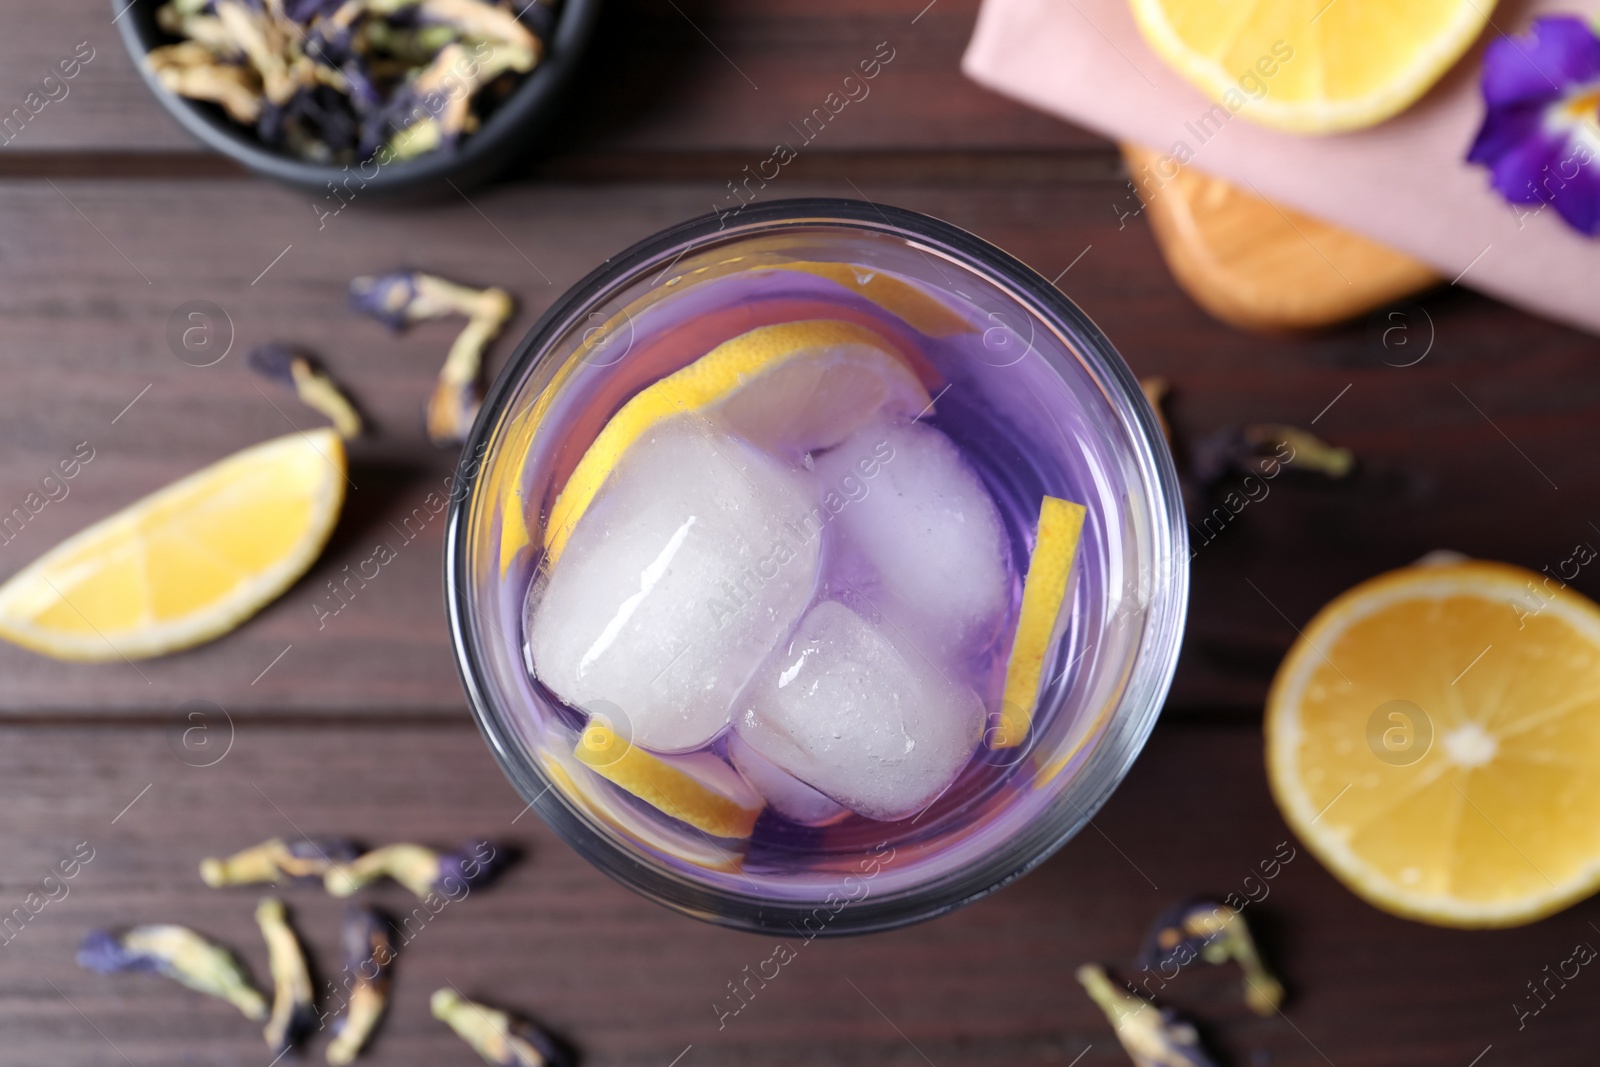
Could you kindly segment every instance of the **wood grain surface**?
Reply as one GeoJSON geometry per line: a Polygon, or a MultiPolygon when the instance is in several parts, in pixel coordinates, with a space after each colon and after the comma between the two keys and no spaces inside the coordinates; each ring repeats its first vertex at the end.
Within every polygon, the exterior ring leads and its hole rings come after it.
{"type": "MultiPolygon", "coordinates": [[[[394,1009],[369,1060],[374,1065],[474,1061],[425,1011],[426,996],[442,983],[538,1017],[602,1064],[1125,1064],[1109,1028],[1071,980],[1076,965],[1094,959],[1126,971],[1150,918],[1183,895],[1234,891],[1288,837],[1263,783],[1259,715],[1267,683],[1299,625],[1348,585],[1442,546],[1540,568],[1600,534],[1597,342],[1451,286],[1349,326],[1291,340],[1242,335],[1210,319],[1171,281],[1113,147],[971,86],[956,70],[976,0],[629,0],[613,3],[571,109],[517,180],[451,200],[403,207],[359,199],[343,209],[244,176],[190,142],[140,85],[101,0],[64,0],[0,13],[0,111],[20,102],[45,66],[87,40],[97,57],[0,155],[0,512],[21,501],[53,463],[86,442],[95,452],[69,489],[0,547],[0,578],[86,524],[201,464],[315,418],[245,371],[243,351],[270,338],[309,344],[360,401],[377,431],[355,449],[349,505],[324,560],[281,600],[226,639],[167,660],[68,666],[0,646],[0,901],[15,908],[80,840],[96,851],[70,890],[0,948],[0,1065],[269,1064],[256,1028],[226,1008],[151,976],[94,977],[72,964],[73,948],[90,926],[179,919],[238,947],[259,977],[266,966],[250,916],[254,893],[205,890],[194,875],[199,858],[298,830],[447,845],[481,833],[527,853],[501,884],[444,911],[401,956],[394,1009]],[[349,277],[408,264],[514,290],[521,307],[491,364],[559,293],[607,256],[663,226],[702,212],[881,40],[897,50],[870,98],[846,110],[768,193],[862,197],[937,214],[1018,254],[1085,308],[1140,374],[1166,377],[1179,455],[1230,424],[1288,421],[1356,451],[1358,471],[1340,483],[1291,471],[1237,516],[1191,492],[1194,585],[1183,659],[1164,720],[1132,775],[1089,829],[1033,875],[964,911],[903,932],[807,946],[795,965],[720,1031],[711,1003],[772,944],[677,917],[615,886],[550,835],[501,777],[467,716],[445,635],[439,529],[431,524],[349,607],[319,631],[310,598],[437,485],[452,461],[425,444],[419,408],[453,332],[448,325],[394,337],[344,307],[349,277]],[[166,333],[174,309],[198,299],[222,308],[234,346],[211,367],[179,359],[166,333]],[[232,745],[213,767],[186,766],[176,739],[197,707],[232,745]]],[[[1201,1015],[1223,1063],[1438,1066],[1588,1063],[1596,990],[1577,980],[1520,1032],[1510,1005],[1600,923],[1594,901],[1522,930],[1464,934],[1391,919],[1358,902],[1302,850],[1255,908],[1266,949],[1292,990],[1285,1018],[1249,1016],[1226,969],[1186,972],[1165,999],[1201,1015]]],[[[288,899],[323,968],[331,966],[339,906],[299,888],[288,899]]],[[[398,911],[411,906],[391,887],[375,897],[398,911]]]]}
{"type": "MultiPolygon", "coordinates": [[[[1247,725],[1167,724],[1092,827],[1029,877],[961,912],[912,929],[855,939],[792,942],[799,957],[718,1029],[727,983],[772,954],[775,939],[713,928],[669,913],[596,873],[522,808],[470,725],[463,720],[424,727],[239,727],[224,759],[203,769],[180,762],[171,729],[0,729],[0,798],[14,825],[6,859],[6,907],[18,903],[48,869],[85,840],[95,851],[64,897],[48,905],[0,950],[1,1063],[150,1064],[187,1062],[264,1067],[269,1059],[256,1027],[231,1008],[149,975],[96,976],[70,961],[84,929],[143,921],[180,920],[236,948],[258,977],[266,963],[252,917],[257,891],[205,889],[196,876],[198,860],[272,835],[327,832],[448,844],[479,834],[525,852],[504,878],[414,925],[396,966],[394,1006],[371,1054],[372,1064],[470,1063],[472,1055],[426,1013],[427,995],[446,984],[533,1015],[580,1047],[587,1063],[666,1067],[690,1045],[687,1064],[1046,1064],[1112,1067],[1128,1063],[1104,1019],[1075,985],[1073,970],[1090,959],[1139,978],[1132,961],[1149,920],[1191,892],[1236,893],[1288,839],[1295,852],[1251,908],[1267,954],[1291,991],[1284,1016],[1262,1019],[1243,1008],[1235,969],[1195,965],[1163,989],[1166,1001],[1203,1018],[1213,1047],[1232,1064],[1466,1065],[1490,1043],[1498,1062],[1578,1063],[1597,994],[1576,980],[1519,1033],[1511,1005],[1545,966],[1567,958],[1575,941],[1596,941],[1600,907],[1594,900],[1526,930],[1475,934],[1440,930],[1384,916],[1349,896],[1290,837],[1267,797],[1256,731],[1247,725]]],[[[281,891],[319,966],[335,973],[340,904],[314,888],[281,891]]],[[[401,918],[417,901],[389,886],[370,897],[401,918]]],[[[323,1034],[307,1053],[320,1061],[323,1034]]]]}

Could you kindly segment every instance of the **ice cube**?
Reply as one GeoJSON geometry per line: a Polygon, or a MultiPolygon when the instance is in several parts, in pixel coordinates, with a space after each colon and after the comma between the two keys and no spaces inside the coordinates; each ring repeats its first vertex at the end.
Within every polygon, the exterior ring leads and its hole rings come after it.
{"type": "Polygon", "coordinates": [[[978,745],[985,714],[978,698],[968,686],[948,677],[922,653],[898,644],[885,632],[836,601],[822,601],[808,612],[791,640],[764,665],[741,700],[735,723],[737,737],[779,768],[841,804],[871,819],[892,820],[918,813],[950,785],[978,745]]]}
{"type": "Polygon", "coordinates": [[[729,736],[727,745],[729,758],[733,765],[766,801],[768,806],[791,821],[809,826],[825,825],[846,814],[846,808],[792,776],[756,751],[735,732],[729,736]]]}
{"type": "Polygon", "coordinates": [[[839,553],[829,579],[841,592],[864,599],[890,625],[943,665],[968,658],[992,641],[1008,607],[1011,591],[1006,565],[1007,544],[1000,516],[986,487],[945,434],[927,425],[879,423],[865,428],[816,460],[815,475],[839,553]]]}
{"type": "Polygon", "coordinates": [[[634,743],[659,752],[688,751],[708,743],[727,726],[735,700],[763,659],[787,635],[813,595],[821,541],[802,520],[812,502],[805,476],[700,420],[686,417],[664,421],[630,447],[576,527],[550,575],[534,589],[528,647],[534,671],[560,698],[578,707],[600,700],[616,706],[634,743]]]}

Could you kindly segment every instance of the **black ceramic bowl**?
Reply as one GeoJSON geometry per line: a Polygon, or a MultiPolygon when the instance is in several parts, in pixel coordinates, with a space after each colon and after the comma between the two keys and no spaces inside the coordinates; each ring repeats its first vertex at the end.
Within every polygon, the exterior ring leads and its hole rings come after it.
{"type": "MultiPolygon", "coordinates": [[[[460,187],[483,183],[532,148],[535,139],[555,113],[593,31],[601,0],[563,0],[541,61],[473,133],[463,138],[453,151],[437,151],[380,167],[375,177],[364,176],[363,192],[386,193],[448,191],[447,179],[460,187]]],[[[123,40],[147,85],[164,106],[194,137],[260,174],[306,189],[320,191],[350,176],[344,167],[311,163],[266,147],[250,130],[231,121],[217,105],[181,97],[167,90],[147,69],[143,59],[150,50],[173,39],[155,24],[155,12],[163,0],[135,0],[118,22],[123,40]]],[[[113,12],[122,12],[128,0],[111,0],[113,12]]]]}

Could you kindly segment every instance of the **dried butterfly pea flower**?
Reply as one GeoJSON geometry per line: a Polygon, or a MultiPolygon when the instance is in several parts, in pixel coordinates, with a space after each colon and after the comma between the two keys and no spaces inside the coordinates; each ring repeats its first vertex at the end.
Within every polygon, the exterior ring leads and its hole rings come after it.
{"type": "Polygon", "coordinates": [[[1259,1014],[1270,1016],[1277,1011],[1284,997],[1284,989],[1280,981],[1267,970],[1258,952],[1243,915],[1229,905],[1207,898],[1193,898],[1170,909],[1159,918],[1147,937],[1140,962],[1149,968],[1162,969],[1174,964],[1181,967],[1197,957],[1215,965],[1236,960],[1243,972],[1246,1005],[1259,1014]]]}
{"type": "Polygon", "coordinates": [[[433,1016],[446,1023],[488,1063],[497,1067],[569,1067],[571,1060],[550,1036],[529,1022],[515,1018],[507,1013],[464,998],[451,988],[441,988],[432,995],[430,1006],[433,1016]]]}
{"type": "Polygon", "coordinates": [[[395,956],[389,925],[380,913],[371,908],[352,905],[347,911],[341,931],[342,948],[345,954],[345,985],[349,992],[346,1013],[336,1022],[335,1035],[325,1052],[328,1064],[343,1065],[351,1063],[368,1041],[381,1020],[387,1005],[390,985],[389,969],[395,956]]]}
{"type": "Polygon", "coordinates": [[[270,1015],[263,1034],[269,1048],[276,1056],[298,1044],[316,1019],[312,982],[302,946],[288,922],[286,910],[282,902],[273,898],[264,898],[257,906],[256,919],[268,948],[270,971],[274,986],[274,997],[270,1015]]]}
{"type": "Polygon", "coordinates": [[[226,858],[206,858],[200,863],[200,876],[207,885],[213,887],[293,881],[317,881],[336,863],[347,862],[359,855],[360,850],[351,842],[336,838],[301,838],[290,841],[276,838],[242,850],[226,858]]]}
{"type": "Polygon", "coordinates": [[[452,27],[437,25],[406,25],[371,18],[360,25],[353,46],[355,51],[370,57],[377,55],[399,62],[404,70],[425,65],[430,62],[442,48],[458,39],[459,35],[452,27]]]}
{"type": "Polygon", "coordinates": [[[456,851],[440,852],[415,844],[396,844],[370,851],[347,863],[337,864],[327,870],[323,880],[327,891],[334,896],[346,897],[386,876],[399,883],[424,900],[436,894],[454,898],[465,890],[482,886],[498,874],[505,864],[504,852],[487,841],[468,842],[456,851]]]}
{"type": "Polygon", "coordinates": [[[1330,446],[1311,433],[1292,426],[1280,424],[1257,424],[1244,427],[1244,439],[1256,448],[1279,452],[1288,448],[1295,464],[1303,468],[1319,472],[1333,478],[1342,478],[1350,472],[1354,465],[1354,455],[1349,449],[1330,446]]]}
{"type": "Polygon", "coordinates": [[[1075,976],[1112,1024],[1118,1039],[1137,1067],[1216,1067],[1203,1050],[1195,1027],[1170,1009],[1164,1009],[1113,985],[1103,967],[1087,963],[1078,969],[1075,976]]]}
{"type": "Polygon", "coordinates": [[[191,41],[155,48],[146,56],[145,63],[163,86],[176,94],[217,103],[236,121],[251,123],[256,121],[261,111],[260,82],[247,68],[220,61],[207,46],[191,41]]]}
{"type": "Polygon", "coordinates": [[[427,406],[427,429],[431,441],[442,445],[463,440],[471,426],[481,403],[480,381],[483,352],[512,314],[514,305],[510,295],[499,289],[487,289],[480,294],[480,310],[470,318],[467,325],[451,347],[427,406]]]}
{"type": "Polygon", "coordinates": [[[197,44],[203,47],[216,59],[229,60],[244,58],[228,29],[217,16],[204,13],[202,7],[169,3],[157,9],[155,16],[157,26],[170,35],[187,38],[182,44],[197,44]]]}
{"type": "Polygon", "coordinates": [[[453,344],[427,406],[427,428],[430,439],[441,446],[463,440],[480,404],[479,380],[484,349],[509,319],[516,305],[508,293],[498,288],[472,289],[420,272],[403,270],[382,275],[357,277],[350,284],[351,306],[398,330],[414,322],[458,314],[467,316],[468,324],[453,344]]]}
{"type": "Polygon", "coordinates": [[[539,61],[554,23],[550,5],[524,2],[521,11],[482,0],[171,0],[157,9],[157,25],[205,52],[182,61],[156,54],[150,69],[176,93],[219,104],[239,123],[253,126],[263,144],[318,163],[376,159],[390,140],[393,160],[451,147],[479,125],[478,111],[496,102],[498,93],[480,93],[508,72],[526,73],[539,61]]]}
{"type": "Polygon", "coordinates": [[[250,1019],[260,1021],[269,1018],[266,1001],[250,982],[238,961],[225,949],[186,927],[168,924],[149,924],[132,927],[119,935],[95,929],[86,936],[77,953],[77,963],[102,975],[125,971],[146,971],[167,976],[194,990],[229,1001],[250,1019]]]}
{"type": "Polygon", "coordinates": [[[412,158],[442,145],[451,146],[465,134],[473,131],[479,121],[471,106],[479,90],[507,72],[523,72],[532,68],[534,54],[521,48],[495,47],[485,56],[469,52],[462,44],[451,44],[442,49],[427,66],[410,74],[395,91],[387,112],[396,131],[389,144],[396,158],[412,158]]]}
{"type": "Polygon", "coordinates": [[[215,0],[214,9],[217,17],[234,44],[247,58],[261,78],[266,100],[281,105],[288,100],[305,75],[301,70],[291,70],[295,59],[286,51],[287,43],[282,27],[275,22],[264,8],[253,7],[241,0],[215,0]]]}
{"type": "Polygon", "coordinates": [[[485,294],[501,292],[493,289],[480,290],[460,285],[420,271],[403,269],[383,274],[353,278],[349,288],[351,307],[376,319],[395,331],[403,330],[412,323],[458,315],[471,317],[488,311],[485,294]]]}
{"type": "Polygon", "coordinates": [[[302,27],[306,27],[315,19],[330,14],[340,6],[343,0],[286,0],[283,9],[286,17],[302,27]]]}
{"type": "Polygon", "coordinates": [[[1253,424],[1242,427],[1228,426],[1195,440],[1189,449],[1191,470],[1200,486],[1210,487],[1236,471],[1247,474],[1264,473],[1269,477],[1276,475],[1276,465],[1268,472],[1267,464],[1291,465],[1337,478],[1345,476],[1354,466],[1354,455],[1347,449],[1329,446],[1309,432],[1281,424],[1253,424]]]}
{"type": "Polygon", "coordinates": [[[502,7],[476,0],[422,0],[418,7],[418,18],[422,23],[450,27],[466,39],[491,43],[497,53],[503,51],[513,53],[507,60],[508,68],[523,72],[530,70],[539,57],[541,46],[540,38],[512,12],[502,7]]]}
{"type": "Polygon", "coordinates": [[[306,405],[328,417],[342,437],[352,438],[361,434],[362,422],[355,408],[330,377],[318,365],[312,356],[282,342],[270,342],[253,348],[247,356],[247,364],[257,373],[289,386],[306,405]]]}

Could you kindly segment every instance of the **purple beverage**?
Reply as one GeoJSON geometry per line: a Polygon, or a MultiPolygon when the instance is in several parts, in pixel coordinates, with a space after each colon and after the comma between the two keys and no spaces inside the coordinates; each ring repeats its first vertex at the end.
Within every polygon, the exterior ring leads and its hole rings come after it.
{"type": "Polygon", "coordinates": [[[552,312],[499,385],[476,432],[469,496],[453,515],[451,596],[469,692],[497,754],[545,818],[586,854],[636,888],[691,913],[739,925],[839,931],[908,922],[971,898],[1037,862],[1087,819],[1138,750],[1170,674],[1186,581],[1168,463],[1129,375],[1083,320],[1065,323],[954,254],[889,227],[801,216],[734,234],[665,235],[552,312]],[[1041,529],[1041,504],[1049,497],[1071,530],[1041,529]]]}

